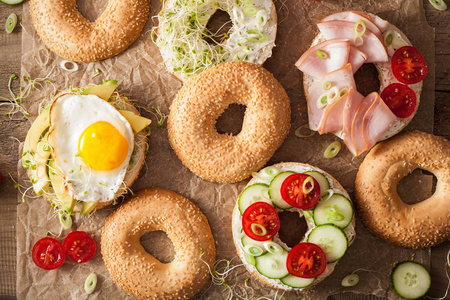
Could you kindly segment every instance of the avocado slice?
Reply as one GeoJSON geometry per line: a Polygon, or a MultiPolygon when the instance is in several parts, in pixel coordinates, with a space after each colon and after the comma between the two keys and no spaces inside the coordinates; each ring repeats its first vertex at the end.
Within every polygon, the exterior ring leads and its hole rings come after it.
{"type": "Polygon", "coordinates": [[[135,135],[137,133],[144,129],[151,124],[151,120],[144,117],[138,115],[131,111],[125,110],[119,110],[119,111],[127,120],[130,124],[135,135]]]}
{"type": "Polygon", "coordinates": [[[94,86],[84,89],[81,93],[81,95],[86,95],[90,94],[95,95],[107,101],[111,96],[117,87],[118,85],[118,81],[114,80],[108,80],[99,85],[94,86]]]}
{"type": "Polygon", "coordinates": [[[70,193],[65,187],[63,177],[59,174],[61,174],[60,170],[56,165],[53,159],[49,159],[49,175],[51,183],[56,195],[56,198],[60,201],[62,206],[64,210],[66,210],[69,214],[73,212],[74,207],[77,201],[71,197],[70,193]]]}
{"type": "Polygon", "coordinates": [[[34,160],[34,156],[37,149],[37,146],[43,134],[48,130],[49,126],[49,117],[50,107],[48,107],[42,111],[40,115],[36,118],[28,132],[23,146],[22,160],[22,164],[25,169],[28,169],[32,160],[34,160]]]}
{"type": "Polygon", "coordinates": [[[83,202],[82,205],[82,215],[85,216],[86,216],[91,213],[98,204],[98,202],[83,202]]]}
{"type": "Polygon", "coordinates": [[[48,131],[37,145],[36,152],[30,161],[30,178],[33,185],[33,189],[38,196],[40,196],[43,194],[44,190],[48,188],[50,184],[50,180],[48,176],[47,169],[47,163],[49,159],[51,154],[50,147],[47,141],[48,131]]]}

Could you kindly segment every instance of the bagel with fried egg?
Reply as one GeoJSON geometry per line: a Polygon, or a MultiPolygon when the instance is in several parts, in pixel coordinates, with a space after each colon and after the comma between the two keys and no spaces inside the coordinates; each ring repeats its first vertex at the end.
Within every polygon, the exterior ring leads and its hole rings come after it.
{"type": "Polygon", "coordinates": [[[71,88],[63,91],[42,105],[43,109],[30,128],[23,146],[22,165],[26,169],[35,193],[49,200],[53,206],[63,209],[69,213],[80,212],[84,215],[108,205],[124,194],[136,179],[144,163],[147,149],[147,135],[145,129],[151,121],[140,116],[135,107],[123,96],[116,91],[117,81],[107,81],[100,85],[71,88]]]}

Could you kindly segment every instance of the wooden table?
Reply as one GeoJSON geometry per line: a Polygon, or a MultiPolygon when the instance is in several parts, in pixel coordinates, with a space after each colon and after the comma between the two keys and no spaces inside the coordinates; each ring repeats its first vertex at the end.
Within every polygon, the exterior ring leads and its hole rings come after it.
{"type": "MultiPolygon", "coordinates": [[[[0,189],[0,299],[15,299],[16,263],[16,220],[17,192],[13,186],[13,181],[8,177],[8,173],[17,174],[18,149],[19,144],[13,137],[23,142],[25,131],[15,129],[23,127],[29,128],[30,123],[26,120],[10,122],[7,118],[0,118],[0,170],[2,181],[0,189]],[[15,134],[19,131],[23,134],[15,134]]],[[[450,101],[450,10],[442,12],[435,10],[427,0],[423,0],[427,19],[430,25],[436,29],[436,72],[434,133],[450,139],[450,106],[446,101],[450,101]]],[[[0,3],[0,96],[8,96],[7,82],[12,74],[20,74],[21,52],[21,26],[17,27],[12,34],[6,34],[4,30],[4,22],[11,13],[17,13],[20,22],[22,11],[22,5],[10,6],[0,3]]],[[[448,241],[432,249],[432,285],[429,295],[433,297],[442,297],[447,283],[444,267],[445,258],[450,248],[450,242],[448,241]]],[[[348,293],[329,297],[335,299],[380,299],[374,296],[365,296],[348,293]]],[[[0,108],[0,113],[3,114],[4,109],[0,108]]],[[[18,87],[18,81],[13,86],[18,87]]]]}

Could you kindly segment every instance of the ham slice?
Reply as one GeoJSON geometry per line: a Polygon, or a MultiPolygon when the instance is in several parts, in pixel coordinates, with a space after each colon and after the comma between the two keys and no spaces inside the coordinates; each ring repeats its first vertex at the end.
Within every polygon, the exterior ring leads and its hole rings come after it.
{"type": "Polygon", "coordinates": [[[359,93],[356,89],[352,88],[346,95],[347,99],[344,109],[343,116],[343,136],[344,142],[352,154],[356,156],[356,151],[351,137],[353,121],[357,111],[360,105],[364,99],[364,96],[359,93]]]}
{"type": "MultiPolygon", "coordinates": [[[[322,134],[339,130],[343,128],[343,115],[346,102],[350,93],[348,92],[340,97],[337,101],[330,105],[326,105],[318,132],[322,134]]],[[[354,88],[349,88],[352,90],[354,88]]]]}
{"type": "Polygon", "coordinates": [[[318,108],[317,103],[318,98],[325,92],[324,86],[326,82],[330,82],[333,87],[337,87],[338,90],[345,88],[352,88],[356,90],[356,87],[353,75],[351,64],[346,64],[345,66],[339,69],[329,73],[324,76],[318,80],[316,82],[311,88],[308,100],[308,108],[309,128],[312,130],[317,131],[319,128],[325,108],[318,108]]]}
{"type": "Polygon", "coordinates": [[[380,41],[383,41],[383,37],[382,32],[378,26],[369,18],[368,18],[364,15],[354,11],[344,11],[342,12],[335,13],[333,14],[328,16],[320,21],[321,22],[331,21],[336,20],[352,22],[354,24],[359,20],[365,21],[364,22],[364,23],[367,29],[371,31],[380,41]]]}
{"type": "Polygon", "coordinates": [[[351,49],[349,57],[349,63],[351,63],[353,72],[354,73],[365,63],[367,59],[367,55],[363,52],[361,51],[357,48],[353,46],[351,46],[351,49]]]}
{"type": "Polygon", "coordinates": [[[374,14],[363,12],[357,11],[356,13],[360,14],[371,20],[371,21],[377,25],[377,26],[381,31],[382,32],[386,31],[390,25],[389,24],[389,23],[378,16],[374,14]]]}
{"type": "Polygon", "coordinates": [[[366,113],[375,101],[380,97],[377,92],[373,92],[366,97],[364,99],[359,106],[353,120],[351,131],[352,142],[353,142],[355,152],[354,155],[357,156],[367,150],[366,144],[363,135],[363,126],[366,113]]]}
{"type": "MultiPolygon", "coordinates": [[[[362,38],[364,41],[362,45],[357,48],[363,52],[367,55],[366,63],[377,62],[388,62],[389,58],[383,43],[371,31],[367,29],[362,38]]],[[[353,41],[355,36],[354,29],[355,24],[353,22],[343,21],[338,20],[336,21],[329,21],[321,22],[317,23],[318,28],[327,40],[339,38],[349,39],[353,41]]]]}
{"type": "Polygon", "coordinates": [[[296,63],[297,68],[302,71],[302,72],[315,78],[320,78],[333,71],[342,68],[347,62],[348,64],[351,49],[350,40],[346,39],[332,39],[318,44],[308,49],[300,58],[296,63]],[[327,59],[320,58],[317,52],[319,50],[325,52],[328,57],[327,59]]]}
{"type": "Polygon", "coordinates": [[[372,148],[380,139],[383,135],[397,119],[394,113],[392,112],[379,95],[375,101],[367,111],[364,117],[363,124],[363,137],[366,147],[366,151],[372,148]]]}

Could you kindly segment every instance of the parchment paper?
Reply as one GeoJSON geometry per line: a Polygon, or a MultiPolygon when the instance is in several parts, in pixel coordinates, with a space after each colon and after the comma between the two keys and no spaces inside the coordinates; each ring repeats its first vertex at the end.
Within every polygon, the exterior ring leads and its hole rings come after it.
{"type": "MultiPolygon", "coordinates": [[[[323,150],[337,138],[330,134],[303,139],[294,136],[295,129],[307,122],[307,109],[302,87],[302,73],[295,68],[294,63],[309,46],[317,31],[315,23],[330,13],[345,10],[360,10],[378,14],[404,31],[424,56],[429,68],[418,113],[408,128],[432,132],[434,99],[434,30],[426,23],[421,0],[378,0],[344,1],[276,0],[278,15],[278,34],[273,54],[264,65],[284,86],[290,98],[292,107],[292,129],[287,139],[268,164],[286,161],[306,162],[317,166],[332,174],[352,195],[354,178],[363,157],[355,158],[344,148],[336,158],[329,160],[323,158],[323,150]]],[[[47,77],[59,89],[91,83],[100,83],[102,79],[117,79],[120,83],[118,90],[132,99],[140,100],[136,104],[145,116],[151,116],[145,110],[155,105],[168,115],[170,105],[181,85],[179,81],[167,72],[163,66],[158,49],[149,38],[153,22],[149,20],[139,39],[127,50],[118,56],[101,62],[80,64],[77,72],[69,73],[58,68],[62,59],[51,53],[50,63],[45,67],[40,67],[35,60],[38,49],[42,44],[34,30],[26,2],[23,17],[23,39],[22,74],[32,78],[47,77]],[[100,68],[101,74],[94,78],[96,68],[100,68]]],[[[97,299],[129,299],[111,279],[103,263],[99,248],[91,262],[77,265],[68,259],[61,268],[51,271],[45,271],[36,267],[31,260],[31,247],[49,231],[60,233],[60,224],[49,204],[42,198],[27,197],[26,202],[18,204],[17,245],[17,293],[18,299],[86,299],[90,297],[97,299]],[[93,272],[98,275],[99,281],[93,296],[85,295],[83,287],[86,277],[93,272]]],[[[159,187],[176,191],[193,201],[207,216],[216,241],[218,259],[231,259],[231,265],[240,264],[232,241],[231,226],[231,213],[238,195],[248,180],[233,184],[220,184],[208,182],[197,177],[183,166],[171,149],[165,125],[161,130],[153,127],[150,139],[150,150],[146,159],[146,165],[132,188],[136,190],[146,187],[159,187]]],[[[357,218],[357,239],[339,263],[334,273],[308,293],[299,295],[304,299],[325,299],[328,295],[344,291],[372,294],[398,299],[390,286],[389,274],[395,262],[413,259],[430,267],[430,251],[405,249],[390,245],[369,233],[357,218]],[[360,283],[352,288],[343,288],[339,285],[343,277],[359,268],[365,268],[371,272],[359,271],[360,283]]],[[[238,283],[240,287],[235,289],[242,296],[246,291],[250,299],[261,296],[276,297],[276,290],[265,287],[250,276],[243,266],[234,269],[225,281],[231,285],[238,283]],[[250,278],[248,284],[253,290],[244,287],[245,278],[250,278]]],[[[92,233],[99,246],[102,224],[113,208],[109,207],[97,212],[89,218],[75,217],[72,229],[61,231],[60,242],[72,230],[84,230],[92,233]]],[[[50,84],[43,83],[43,87],[35,90],[25,103],[34,117],[37,113],[38,102],[52,93],[53,89],[50,84]]],[[[92,21],[100,14],[106,1],[87,1],[78,1],[81,12],[92,21]]],[[[227,287],[208,284],[196,298],[209,299],[223,299],[229,291],[227,287]]],[[[150,252],[165,253],[170,243],[159,238],[160,234],[152,234],[146,238],[157,242],[145,243],[150,252]],[[152,243],[157,245],[150,249],[152,243]]],[[[366,68],[367,74],[357,73],[358,89],[367,90],[375,74],[366,68]]],[[[417,194],[430,195],[432,177],[420,175],[421,188],[415,190],[417,194]]],[[[153,0],[151,17],[160,11],[161,1],[153,0]]],[[[31,186],[23,171],[19,167],[20,177],[23,184],[31,186]]],[[[294,291],[283,295],[286,300],[300,297],[294,291]]],[[[228,113],[229,123],[235,123],[234,116],[228,113]]],[[[411,180],[410,185],[417,185],[417,180],[411,180]]],[[[408,185],[401,190],[409,190],[408,185]]],[[[169,251],[168,256],[174,255],[169,251]]]]}

